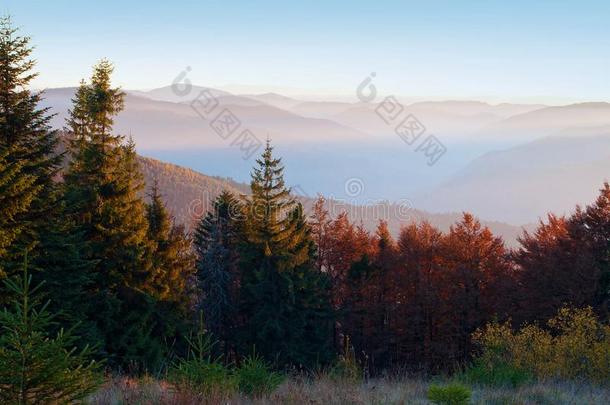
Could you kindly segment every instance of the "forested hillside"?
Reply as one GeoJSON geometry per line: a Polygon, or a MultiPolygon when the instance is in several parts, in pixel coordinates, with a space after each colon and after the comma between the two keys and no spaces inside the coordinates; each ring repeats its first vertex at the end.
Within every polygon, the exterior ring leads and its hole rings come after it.
{"type": "MultiPolygon", "coordinates": [[[[324,197],[296,196],[285,180],[288,170],[269,138],[252,165],[248,186],[138,156],[133,140],[114,130],[114,120],[125,108],[125,94],[114,82],[114,64],[102,58],[74,93],[62,136],[52,127],[49,110],[41,107],[42,94],[29,89],[36,72],[29,38],[21,35],[8,18],[2,18],[0,28],[0,404],[129,403],[220,403],[262,400],[303,403],[338,401],[334,392],[359,385],[373,392],[376,379],[417,375],[421,379],[452,377],[449,386],[429,384],[427,398],[438,404],[466,404],[471,398],[471,387],[491,386],[510,390],[554,381],[582,385],[575,403],[602,403],[610,394],[610,183],[600,183],[596,198],[565,216],[550,214],[531,231],[522,233],[513,247],[495,233],[503,224],[485,224],[469,213],[436,216],[413,210],[409,205],[346,206],[324,197]],[[306,398],[313,382],[330,381],[338,387],[316,402],[306,398]],[[149,400],[139,384],[155,385],[157,394],[149,400]],[[121,394],[108,394],[117,380],[123,382],[121,394]],[[584,398],[597,392],[594,402],[584,398]]],[[[346,395],[339,402],[357,402],[357,395],[346,395]]],[[[407,402],[405,395],[393,402],[407,402]]]]}

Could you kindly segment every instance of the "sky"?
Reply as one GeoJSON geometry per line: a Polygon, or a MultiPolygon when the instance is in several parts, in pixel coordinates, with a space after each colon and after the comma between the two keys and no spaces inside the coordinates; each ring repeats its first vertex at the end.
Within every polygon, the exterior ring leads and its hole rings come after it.
{"type": "Polygon", "coordinates": [[[136,1],[0,0],[0,13],[10,15],[23,34],[31,36],[40,75],[34,84],[37,88],[75,86],[89,75],[93,64],[104,56],[115,64],[115,82],[127,89],[150,89],[169,85],[185,68],[192,83],[247,93],[273,91],[291,95],[352,96],[363,79],[375,72],[374,83],[380,93],[427,99],[475,99],[494,102],[545,102],[551,104],[581,101],[610,101],[610,2],[606,1],[386,1],[323,1],[311,0],[300,2],[272,1],[136,1]]]}

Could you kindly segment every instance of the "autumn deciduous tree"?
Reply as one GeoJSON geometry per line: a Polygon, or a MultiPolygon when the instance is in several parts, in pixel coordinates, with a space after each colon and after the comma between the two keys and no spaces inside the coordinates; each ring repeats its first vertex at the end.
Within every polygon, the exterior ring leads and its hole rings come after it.
{"type": "Polygon", "coordinates": [[[609,250],[610,240],[610,187],[606,182],[596,201],[584,208],[578,207],[573,215],[567,218],[549,214],[546,222],[541,222],[536,231],[532,234],[526,232],[520,240],[521,247],[514,252],[513,258],[519,272],[520,288],[519,295],[521,306],[515,315],[519,321],[544,321],[550,318],[564,305],[572,305],[577,307],[590,306],[608,320],[610,292],[609,250]]]}

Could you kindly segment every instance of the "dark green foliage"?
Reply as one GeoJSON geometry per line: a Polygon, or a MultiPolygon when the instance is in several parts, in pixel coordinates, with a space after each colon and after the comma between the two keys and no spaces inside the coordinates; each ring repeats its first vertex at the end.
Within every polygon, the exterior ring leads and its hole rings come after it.
{"type": "Polygon", "coordinates": [[[248,396],[257,397],[272,393],[284,380],[284,376],[278,373],[272,371],[262,358],[256,355],[251,355],[244,359],[240,366],[235,372],[238,386],[240,392],[248,396]]]}
{"type": "Polygon", "coordinates": [[[444,386],[434,385],[430,385],[428,392],[428,398],[432,403],[440,405],[466,405],[470,403],[471,393],[470,389],[462,385],[455,383],[444,386]]]}
{"type": "Polygon", "coordinates": [[[195,393],[200,396],[207,397],[214,396],[219,394],[224,395],[230,394],[236,391],[235,380],[230,369],[219,362],[214,362],[202,361],[195,359],[180,361],[170,372],[168,379],[179,387],[195,393]]]}
{"type": "Polygon", "coordinates": [[[150,239],[144,201],[138,196],[144,186],[133,143],[124,143],[123,137],[112,134],[113,117],[123,108],[123,92],[111,86],[110,77],[113,69],[110,63],[103,59],[94,69],[90,84],[82,83],[75,96],[68,124],[72,136],[70,147],[72,159],[65,175],[65,194],[67,214],[86,244],[87,259],[96,263],[91,273],[92,283],[87,295],[91,304],[89,317],[95,324],[101,336],[102,350],[111,365],[140,369],[157,367],[163,353],[166,326],[160,318],[154,297],[155,273],[151,259],[156,246],[150,239]]]}
{"type": "MultiPolygon", "coordinates": [[[[50,130],[48,109],[37,107],[41,100],[41,94],[34,94],[28,90],[29,83],[37,74],[32,72],[34,61],[30,59],[32,49],[29,45],[29,37],[19,37],[7,17],[0,20],[0,124],[0,258],[0,274],[5,267],[9,274],[17,268],[23,253],[28,251],[34,271],[34,278],[46,281],[44,289],[51,299],[52,311],[62,310],[62,315],[57,319],[59,328],[84,320],[86,302],[81,295],[86,284],[90,281],[88,271],[91,264],[82,258],[84,247],[74,228],[65,218],[57,184],[54,180],[63,157],[55,152],[58,140],[55,132],[50,130]]],[[[8,294],[1,294],[2,297],[8,298],[8,294]]]]}
{"type": "Polygon", "coordinates": [[[326,276],[315,268],[315,247],[303,215],[302,208],[290,195],[284,183],[281,160],[273,158],[269,142],[253,173],[251,183],[252,197],[246,201],[240,248],[240,262],[241,284],[239,310],[243,321],[240,332],[242,353],[252,352],[253,346],[264,358],[282,366],[291,364],[300,367],[311,368],[328,362],[332,357],[331,343],[333,315],[329,293],[330,286],[326,276]]]}
{"type": "Polygon", "coordinates": [[[221,358],[213,356],[212,352],[217,342],[213,339],[211,334],[204,329],[202,316],[200,317],[199,328],[195,335],[187,339],[190,347],[189,353],[186,358],[178,360],[169,371],[169,380],[181,387],[185,387],[199,395],[204,396],[209,396],[213,394],[230,394],[236,390],[236,385],[234,376],[230,369],[221,363],[221,358]]]}
{"type": "Polygon", "coordinates": [[[525,370],[519,368],[512,364],[505,362],[498,362],[495,364],[491,364],[480,359],[475,359],[474,363],[459,377],[470,384],[479,384],[497,387],[502,387],[502,386],[515,388],[533,380],[532,374],[525,370]]]}
{"type": "MultiPolygon", "coordinates": [[[[32,70],[36,62],[30,58],[32,50],[29,37],[19,36],[8,17],[2,17],[0,21],[0,196],[0,257],[0,277],[4,274],[17,274],[23,260],[22,256],[24,252],[32,251],[40,239],[46,235],[46,227],[48,219],[54,216],[57,200],[53,178],[58,171],[61,159],[55,152],[57,141],[56,133],[50,130],[48,109],[37,107],[41,100],[41,94],[31,92],[27,87],[37,75],[32,70]]],[[[29,255],[36,267],[36,251],[29,255]]],[[[7,292],[3,292],[0,297],[8,298],[7,292]]]]}
{"type": "Polygon", "coordinates": [[[87,259],[86,245],[83,241],[83,236],[78,227],[66,218],[60,206],[57,211],[61,216],[49,219],[45,235],[41,239],[37,247],[36,264],[38,271],[33,275],[35,281],[40,280],[42,284],[42,290],[50,299],[49,310],[57,315],[55,329],[74,327],[75,333],[81,337],[77,345],[81,348],[88,344],[95,345],[100,343],[99,332],[95,324],[89,318],[91,311],[91,303],[88,297],[88,292],[92,290],[94,261],[87,259]]]}
{"type": "Polygon", "coordinates": [[[236,306],[235,302],[237,277],[237,233],[240,205],[232,194],[224,191],[216,200],[212,211],[200,220],[194,234],[194,246],[198,256],[197,265],[197,281],[199,289],[198,306],[204,313],[207,326],[211,333],[219,339],[222,343],[227,344],[231,337],[236,313],[235,312],[236,306]]]}
{"type": "Polygon", "coordinates": [[[79,339],[69,331],[60,330],[55,336],[51,336],[47,331],[52,328],[54,317],[48,310],[48,303],[42,304],[39,286],[31,287],[31,278],[25,268],[21,282],[5,279],[5,285],[16,297],[10,309],[6,308],[0,314],[0,402],[4,404],[21,404],[71,403],[83,399],[97,388],[101,381],[99,364],[89,360],[91,352],[88,346],[78,352],[75,346],[79,339]]]}
{"type": "Polygon", "coordinates": [[[168,336],[173,336],[175,332],[173,319],[163,320],[158,312],[157,301],[149,295],[135,289],[125,288],[119,291],[115,299],[119,305],[118,310],[112,307],[114,318],[104,317],[102,329],[107,337],[106,346],[108,361],[112,366],[119,367],[131,373],[149,372],[157,372],[162,365],[168,344],[164,338],[168,336]]]}
{"type": "MultiPolygon", "coordinates": [[[[24,229],[25,223],[19,220],[21,215],[27,211],[38,191],[38,187],[35,186],[35,177],[32,175],[23,175],[23,163],[18,161],[12,163],[6,160],[10,154],[6,148],[0,144],[0,278],[4,278],[7,274],[3,269],[8,265],[12,267],[8,261],[8,253],[14,242],[24,229]]],[[[0,292],[3,292],[2,296],[8,295],[6,291],[0,288],[0,292]]],[[[0,298],[0,304],[5,303],[3,298],[0,298]]]]}
{"type": "Polygon", "coordinates": [[[191,295],[190,286],[193,281],[195,270],[195,256],[192,251],[190,241],[185,234],[183,227],[172,224],[172,220],[162,200],[156,182],[152,188],[150,196],[151,201],[146,207],[146,216],[148,223],[148,239],[152,245],[151,264],[151,276],[146,288],[153,296],[162,301],[170,302],[184,311],[191,303],[191,295]]]}

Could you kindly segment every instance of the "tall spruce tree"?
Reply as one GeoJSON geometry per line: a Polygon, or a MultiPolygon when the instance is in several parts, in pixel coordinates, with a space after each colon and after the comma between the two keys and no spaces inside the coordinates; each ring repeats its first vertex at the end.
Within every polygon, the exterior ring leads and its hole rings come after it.
{"type": "Polygon", "coordinates": [[[151,366],[161,358],[162,337],[155,334],[155,299],[147,293],[147,288],[153,281],[150,259],[153,246],[149,239],[144,201],[139,196],[144,184],[139,168],[133,142],[125,142],[123,137],[112,133],[113,119],[123,108],[123,92],[111,85],[112,66],[106,59],[95,65],[90,84],[82,83],[75,95],[68,123],[72,138],[70,145],[72,159],[65,175],[65,198],[70,219],[78,225],[78,230],[87,244],[87,259],[96,262],[92,274],[92,286],[89,292],[92,305],[90,316],[97,326],[102,348],[107,353],[110,365],[118,366],[134,362],[141,366],[151,366]]]}
{"type": "MultiPolygon", "coordinates": [[[[22,261],[20,256],[29,251],[34,280],[45,281],[43,289],[51,300],[50,309],[56,311],[61,308],[61,315],[56,318],[56,328],[70,327],[79,321],[86,342],[88,329],[83,314],[87,300],[82,297],[83,290],[89,281],[88,270],[91,264],[82,258],[83,244],[72,224],[66,218],[58,184],[54,179],[63,157],[56,153],[58,138],[56,133],[50,129],[48,109],[38,107],[42,97],[41,93],[32,93],[28,88],[29,82],[38,75],[32,71],[35,63],[30,57],[32,51],[28,37],[19,36],[17,30],[12,27],[9,18],[1,18],[0,23],[0,198],[0,267],[0,276],[14,273],[22,261]]],[[[10,291],[4,291],[0,286],[0,304],[10,298],[10,291]]]]}
{"type": "Polygon", "coordinates": [[[224,191],[216,199],[212,210],[200,220],[194,233],[194,245],[198,257],[197,262],[198,306],[203,313],[207,329],[222,343],[225,354],[234,343],[232,337],[235,324],[236,307],[237,267],[238,254],[237,249],[237,235],[240,218],[240,203],[229,191],[224,191]]]}
{"type": "MultiPolygon", "coordinates": [[[[55,183],[53,178],[59,169],[61,157],[54,152],[58,141],[55,131],[51,131],[49,124],[51,117],[47,108],[39,108],[42,94],[29,91],[29,84],[37,75],[33,70],[35,62],[31,57],[32,50],[29,37],[19,35],[17,29],[13,27],[9,17],[1,17],[0,22],[0,154],[5,178],[11,178],[5,197],[7,203],[0,205],[0,213],[10,230],[6,231],[7,237],[0,237],[0,266],[5,274],[17,273],[23,260],[22,255],[27,251],[32,251],[38,243],[40,238],[46,236],[50,218],[56,217],[57,196],[55,183]]],[[[37,255],[35,251],[29,255],[35,263],[37,255]]]]}
{"type": "Polygon", "coordinates": [[[251,185],[252,196],[246,201],[245,214],[246,218],[240,248],[240,262],[241,282],[239,310],[245,320],[240,332],[242,351],[254,350],[280,365],[291,365],[311,367],[328,360],[330,356],[330,343],[332,332],[332,313],[325,275],[315,268],[315,251],[309,228],[303,216],[302,207],[290,195],[290,191],[285,185],[281,160],[273,157],[271,144],[267,142],[266,148],[253,171],[251,185]]]}

